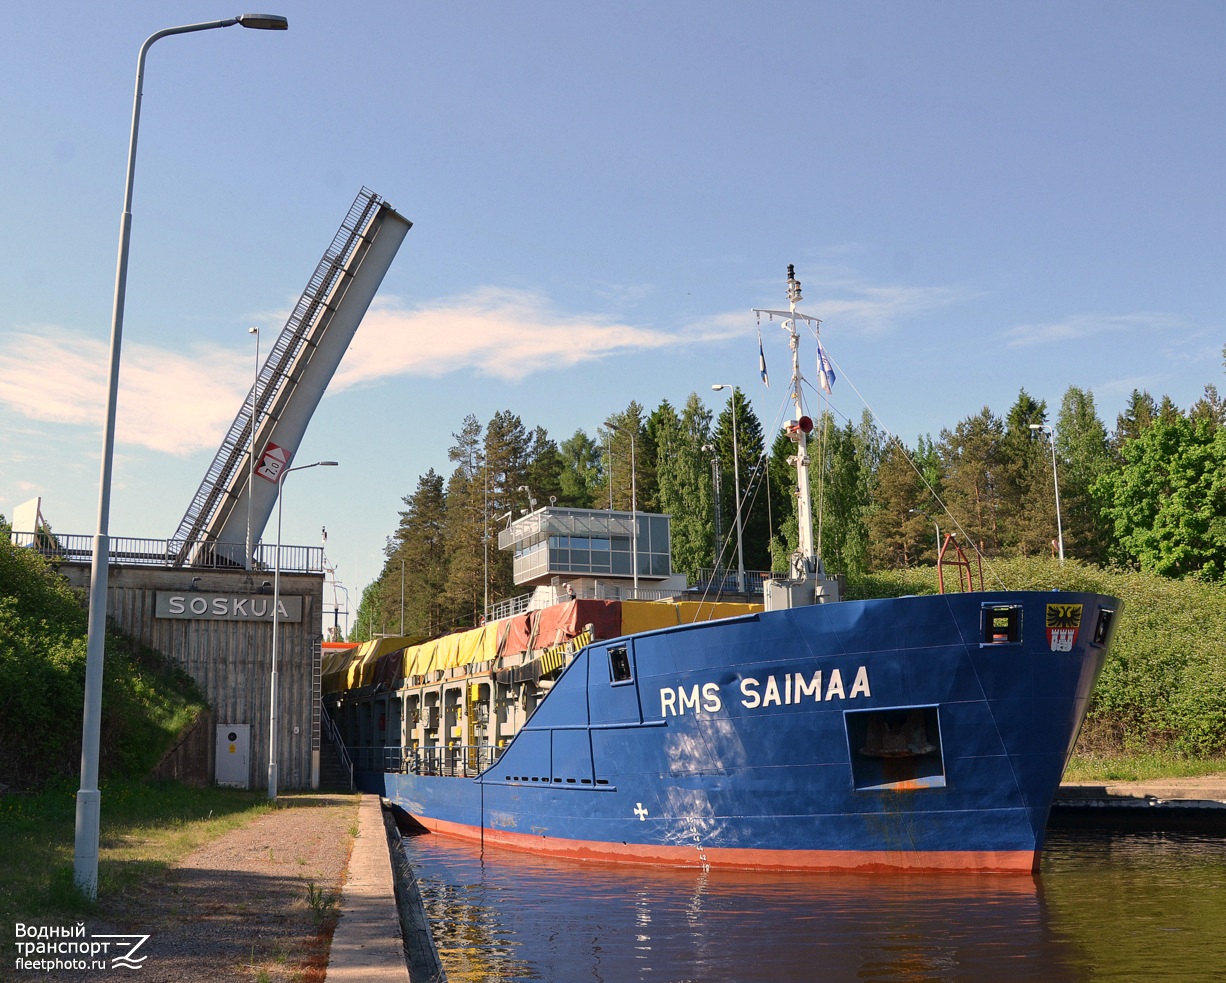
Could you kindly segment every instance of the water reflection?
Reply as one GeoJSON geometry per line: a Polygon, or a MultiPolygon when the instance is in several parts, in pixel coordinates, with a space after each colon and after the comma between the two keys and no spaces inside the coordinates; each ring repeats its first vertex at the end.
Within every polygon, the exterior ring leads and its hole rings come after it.
{"type": "Polygon", "coordinates": [[[1221,835],[1169,832],[1122,832],[1106,829],[1054,830],[1045,853],[1041,875],[1051,921],[1060,939],[1076,941],[1075,965],[1081,979],[1124,981],[1216,981],[1226,977],[1226,840],[1221,835]]]}
{"type": "Polygon", "coordinates": [[[848,980],[867,981],[1055,981],[1084,979],[1085,956],[1073,938],[1053,930],[1041,878],[1019,877],[796,875],[584,865],[504,851],[485,850],[435,835],[407,838],[405,849],[418,874],[440,955],[452,983],[481,980],[726,981],[848,980]]]}

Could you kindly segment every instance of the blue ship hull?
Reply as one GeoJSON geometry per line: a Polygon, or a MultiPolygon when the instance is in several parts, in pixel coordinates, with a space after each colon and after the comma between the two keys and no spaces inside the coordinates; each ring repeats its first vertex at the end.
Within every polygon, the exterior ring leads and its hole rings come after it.
{"type": "Polygon", "coordinates": [[[475,778],[373,771],[359,773],[361,787],[386,797],[427,828],[499,845],[576,858],[748,869],[874,870],[1030,872],[1037,867],[1050,807],[1106,656],[1119,601],[1083,593],[997,592],[956,594],[824,604],[670,628],[590,644],[576,656],[536,711],[491,767],[475,778]]]}

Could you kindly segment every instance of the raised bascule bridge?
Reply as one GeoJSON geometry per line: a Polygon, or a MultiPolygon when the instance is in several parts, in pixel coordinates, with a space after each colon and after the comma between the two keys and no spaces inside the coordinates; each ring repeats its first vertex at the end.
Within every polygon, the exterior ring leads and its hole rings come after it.
{"type": "MultiPolygon", "coordinates": [[[[260,542],[277,502],[281,479],[290,468],[311,419],[412,223],[369,188],[358,193],[256,376],[174,535],[165,540],[111,536],[106,613],[116,626],[179,663],[204,690],[212,711],[164,762],[164,773],[246,787],[260,786],[274,748],[281,788],[319,787],[321,759],[320,678],[325,561],[322,547],[284,546],[260,542]],[[270,706],[274,687],[277,694],[276,741],[271,743],[270,706]],[[273,623],[273,577],[278,579],[276,632],[273,623]],[[274,633],[276,638],[276,682],[272,682],[274,633]]],[[[42,525],[36,505],[32,530],[13,528],[14,541],[42,552],[74,587],[89,590],[93,536],[52,533],[42,525]]]]}

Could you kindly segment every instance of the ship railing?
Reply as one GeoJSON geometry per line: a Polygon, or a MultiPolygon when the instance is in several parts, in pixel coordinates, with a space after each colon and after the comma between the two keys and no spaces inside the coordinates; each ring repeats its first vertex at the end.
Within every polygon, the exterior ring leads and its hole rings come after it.
{"type": "Polygon", "coordinates": [[[488,768],[498,759],[502,749],[490,744],[418,747],[392,746],[350,748],[349,752],[358,770],[451,777],[474,777],[488,768]]]}
{"type": "MultiPolygon", "coordinates": [[[[701,589],[723,593],[738,593],[738,574],[736,570],[704,568],[699,570],[697,582],[691,590],[701,589]]],[[[745,586],[747,594],[764,594],[764,582],[778,576],[770,571],[755,571],[745,570],[745,586]]]]}
{"type": "Polygon", "coordinates": [[[535,593],[528,593],[504,600],[488,606],[486,610],[486,622],[490,622],[507,618],[522,613],[530,608],[535,593]]]}

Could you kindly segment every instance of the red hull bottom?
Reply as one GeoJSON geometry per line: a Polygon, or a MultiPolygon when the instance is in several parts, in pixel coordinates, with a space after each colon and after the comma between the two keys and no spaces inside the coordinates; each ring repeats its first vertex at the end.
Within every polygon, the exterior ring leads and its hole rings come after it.
{"type": "Polygon", "coordinates": [[[916,873],[1035,874],[1039,868],[1040,852],[1036,850],[1000,851],[895,851],[801,850],[788,851],[741,848],[714,848],[615,843],[554,838],[465,825],[413,815],[414,820],[434,832],[488,845],[575,861],[656,865],[690,868],[859,873],[911,872],[916,873]]]}

